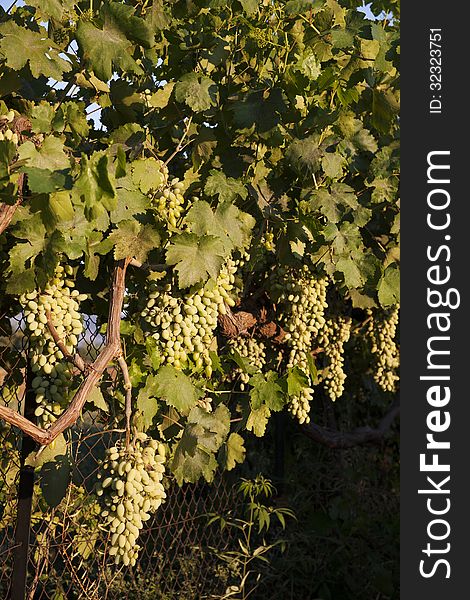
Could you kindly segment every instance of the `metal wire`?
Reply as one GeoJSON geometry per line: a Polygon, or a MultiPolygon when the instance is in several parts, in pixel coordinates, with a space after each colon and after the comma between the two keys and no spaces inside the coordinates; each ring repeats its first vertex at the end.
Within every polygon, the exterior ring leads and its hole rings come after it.
{"type": "MultiPolygon", "coordinates": [[[[73,476],[64,498],[56,508],[49,508],[40,492],[41,480],[37,477],[34,491],[27,587],[27,600],[108,600],[128,598],[134,600],[195,600],[223,595],[228,579],[228,572],[215,557],[214,549],[222,551],[229,547],[232,540],[215,525],[208,525],[208,513],[225,513],[234,507],[236,500],[233,484],[220,475],[209,485],[202,483],[180,487],[170,478],[166,478],[167,500],[148,523],[137,540],[141,547],[140,558],[136,567],[115,567],[109,553],[109,536],[99,517],[99,509],[92,492],[100,458],[122,433],[116,428],[115,413],[119,410],[110,403],[109,414],[96,410],[88,410],[68,434],[68,451],[73,463],[73,476]]],[[[18,488],[19,454],[22,433],[0,421],[0,599],[9,597],[11,587],[18,488]]],[[[16,410],[22,411],[24,402],[27,337],[23,330],[21,315],[2,314],[0,320],[0,402],[16,410]]],[[[85,330],[79,341],[79,352],[85,358],[94,359],[104,341],[95,318],[86,317],[85,330]]],[[[117,373],[110,369],[104,382],[112,390],[116,384],[117,373]]]]}

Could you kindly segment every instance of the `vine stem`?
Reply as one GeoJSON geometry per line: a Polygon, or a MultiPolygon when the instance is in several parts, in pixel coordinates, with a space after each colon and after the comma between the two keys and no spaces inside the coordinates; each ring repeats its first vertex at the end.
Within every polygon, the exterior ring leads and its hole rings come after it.
{"type": "Polygon", "coordinates": [[[105,370],[111,361],[122,355],[120,332],[121,315],[125,290],[125,276],[127,267],[131,259],[127,258],[121,260],[116,263],[110,288],[112,292],[109,306],[106,344],[96,359],[90,366],[87,374],[66,410],[48,429],[44,429],[34,424],[18,412],[8,407],[0,405],[0,417],[12,425],[17,427],[41,445],[45,446],[50,444],[62,433],[77,421],[89,395],[100,380],[105,370]]]}
{"type": "Polygon", "coordinates": [[[130,446],[131,421],[132,411],[132,386],[130,378],[127,364],[121,351],[121,354],[117,357],[118,363],[123,375],[125,386],[126,393],[125,402],[126,433],[126,449],[128,450],[130,446]]]}

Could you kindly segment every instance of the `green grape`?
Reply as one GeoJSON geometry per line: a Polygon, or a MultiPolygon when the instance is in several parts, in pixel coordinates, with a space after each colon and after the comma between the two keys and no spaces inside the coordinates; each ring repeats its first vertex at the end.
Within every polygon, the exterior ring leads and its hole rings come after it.
{"type": "Polygon", "coordinates": [[[208,378],[212,373],[212,363],[209,352],[213,342],[218,322],[218,315],[226,313],[226,305],[234,306],[235,302],[231,296],[236,288],[235,274],[238,267],[236,261],[228,259],[215,281],[211,280],[204,286],[188,293],[183,293],[170,284],[163,285],[158,282],[150,282],[149,299],[146,307],[142,312],[142,316],[150,326],[152,336],[156,341],[163,362],[172,365],[176,368],[184,368],[189,358],[195,363],[197,369],[204,369],[208,378]]]}
{"type": "Polygon", "coordinates": [[[79,309],[80,302],[87,297],[74,289],[74,283],[69,277],[73,274],[73,270],[69,265],[64,266],[58,265],[54,276],[42,290],[37,290],[21,295],[20,300],[30,338],[30,356],[31,368],[35,375],[31,386],[36,390],[36,406],[35,414],[41,427],[46,427],[55,421],[67,402],[72,372],[69,366],[62,361],[63,356],[47,326],[47,311],[51,313],[51,321],[69,353],[73,352],[78,343],[78,337],[83,333],[83,325],[79,309]]]}
{"type": "MultiPolygon", "coordinates": [[[[318,346],[318,338],[325,324],[324,312],[327,307],[326,296],[328,281],[327,277],[318,277],[311,272],[308,266],[304,265],[301,272],[297,270],[286,268],[278,269],[274,275],[273,288],[277,293],[278,297],[280,323],[286,333],[285,338],[288,351],[287,368],[297,367],[302,370],[311,385],[308,357],[314,346],[318,346]]],[[[289,407],[290,413],[301,422],[309,422],[308,416],[312,394],[312,387],[306,387],[300,396],[292,399],[289,407]]]]}
{"type": "Polygon", "coordinates": [[[386,310],[367,311],[370,319],[368,323],[367,334],[371,344],[371,350],[373,358],[374,379],[382,390],[392,392],[396,391],[399,376],[398,372],[400,363],[399,358],[399,351],[395,340],[397,327],[399,319],[399,305],[386,310]]]}
{"type": "Polygon", "coordinates": [[[106,455],[97,476],[98,480],[95,487],[96,494],[100,498],[101,514],[104,520],[103,528],[109,533],[110,539],[109,555],[114,557],[115,565],[122,563],[126,566],[135,566],[140,548],[136,541],[144,524],[160,506],[166,497],[162,482],[164,474],[165,450],[164,445],[140,432],[128,449],[121,441],[106,451],[106,455]]]}
{"type": "MultiPolygon", "coordinates": [[[[257,368],[258,371],[262,371],[266,363],[266,347],[264,343],[254,338],[239,336],[235,338],[231,338],[228,342],[229,351],[231,352],[235,350],[241,356],[247,359],[250,365],[257,368]]],[[[249,374],[245,372],[240,368],[237,368],[232,371],[232,379],[239,377],[241,381],[240,387],[243,391],[250,378],[249,374]]]]}
{"type": "Polygon", "coordinates": [[[310,418],[309,414],[310,410],[310,403],[313,397],[313,389],[310,387],[306,387],[301,390],[299,396],[294,396],[292,397],[288,407],[289,411],[299,422],[301,424],[310,422],[310,418]]]}
{"type": "Polygon", "coordinates": [[[323,384],[326,392],[332,401],[334,401],[341,396],[344,390],[344,383],[346,379],[346,375],[344,371],[344,344],[349,340],[350,336],[352,320],[348,317],[336,316],[326,320],[319,341],[324,348],[326,363],[322,379],[323,384]]]}

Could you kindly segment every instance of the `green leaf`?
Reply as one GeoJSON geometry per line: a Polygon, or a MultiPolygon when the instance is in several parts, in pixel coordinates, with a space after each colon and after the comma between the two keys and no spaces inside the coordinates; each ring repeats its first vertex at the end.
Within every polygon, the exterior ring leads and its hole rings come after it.
{"type": "Polygon", "coordinates": [[[384,308],[395,305],[400,303],[400,274],[399,267],[395,263],[388,266],[380,280],[378,286],[378,296],[380,304],[384,308]]]}
{"type": "Polygon", "coordinates": [[[0,54],[4,57],[6,65],[16,71],[20,70],[28,63],[33,77],[37,78],[41,76],[50,77],[58,81],[62,80],[62,74],[71,71],[73,65],[59,55],[60,49],[47,35],[46,31],[39,33],[18,25],[10,20],[0,25],[0,54]]]}
{"type": "Polygon", "coordinates": [[[155,43],[154,35],[150,26],[147,21],[139,17],[134,16],[135,9],[130,6],[116,2],[110,2],[103,5],[102,12],[106,25],[118,28],[125,34],[127,38],[147,48],[151,48],[155,43]]]}
{"type": "Polygon", "coordinates": [[[168,249],[166,254],[167,264],[174,265],[178,275],[178,281],[180,289],[188,287],[205,280],[209,277],[216,279],[226,255],[224,246],[220,239],[207,235],[199,237],[194,234],[185,233],[174,237],[173,242],[168,249]]]}
{"type": "Polygon", "coordinates": [[[138,426],[140,430],[145,431],[151,426],[159,408],[158,402],[155,396],[156,385],[155,376],[153,375],[149,375],[143,388],[139,390],[136,406],[139,415],[137,419],[138,426]]]}
{"type": "Polygon", "coordinates": [[[189,377],[169,364],[161,367],[153,379],[152,389],[157,397],[164,399],[168,405],[173,407],[183,414],[188,414],[191,409],[196,405],[198,398],[202,397],[202,392],[196,388],[189,377]]]}
{"type": "Polygon", "coordinates": [[[221,462],[227,471],[234,469],[239,462],[239,464],[244,463],[246,451],[243,438],[238,433],[231,433],[228,438],[226,443],[221,450],[221,462]]]}
{"type": "Polygon", "coordinates": [[[267,405],[263,405],[259,408],[251,411],[248,417],[246,425],[246,429],[253,432],[257,437],[264,437],[267,425],[271,412],[267,405]]]}
{"type": "Polygon", "coordinates": [[[66,16],[71,17],[75,1],[73,0],[28,0],[28,5],[36,7],[36,15],[43,17],[45,21],[51,18],[61,21],[66,16]]]}
{"type": "Polygon", "coordinates": [[[67,191],[58,191],[60,192],[51,193],[49,196],[49,208],[51,212],[57,221],[69,221],[73,219],[74,215],[74,211],[71,199],[70,193],[67,191]]]}
{"type": "Polygon", "coordinates": [[[53,462],[57,457],[66,456],[67,452],[67,445],[63,434],[61,434],[49,445],[41,448],[39,452],[31,452],[26,459],[25,464],[32,467],[37,468],[47,463],[53,462]]]}
{"type": "Polygon", "coordinates": [[[145,262],[148,254],[152,249],[159,247],[161,240],[159,232],[151,225],[142,225],[138,222],[134,220],[127,220],[119,223],[118,228],[111,233],[108,239],[114,246],[114,258],[118,260],[128,257],[132,257],[141,262],[145,262]]]}
{"type": "Polygon", "coordinates": [[[208,413],[199,407],[194,407],[189,414],[188,421],[181,438],[176,447],[171,467],[179,484],[186,482],[196,483],[203,476],[208,481],[212,481],[217,464],[214,454],[221,446],[229,433],[230,425],[230,413],[226,406],[220,404],[213,413],[208,413]]]}
{"type": "Polygon", "coordinates": [[[223,242],[226,254],[230,253],[234,249],[242,249],[249,243],[251,230],[254,225],[255,221],[252,216],[241,212],[237,207],[229,203],[224,203],[219,205],[214,213],[208,203],[204,201],[198,201],[193,204],[186,217],[186,221],[191,225],[191,231],[199,236],[210,235],[217,237],[223,242]]]}
{"type": "Polygon", "coordinates": [[[325,188],[314,190],[310,193],[308,207],[313,210],[318,210],[332,223],[337,223],[348,212],[352,210],[355,211],[359,205],[353,189],[346,184],[338,183],[333,183],[329,191],[325,188]]]}
{"type": "Polygon", "coordinates": [[[111,181],[108,164],[108,158],[103,152],[94,152],[89,159],[86,155],[82,155],[80,166],[80,173],[74,185],[72,193],[73,197],[84,202],[87,217],[91,220],[102,214],[103,208],[110,211],[116,209],[116,193],[113,181],[111,181]]]}
{"type": "Polygon", "coordinates": [[[130,71],[140,76],[144,72],[132,57],[133,44],[126,36],[114,19],[106,18],[104,24],[103,29],[99,29],[89,21],[80,20],[76,32],[76,36],[81,54],[99,79],[106,82],[112,78],[114,68],[124,71],[130,71]]]}
{"type": "Polygon", "coordinates": [[[204,191],[208,196],[213,196],[217,195],[221,202],[231,202],[239,196],[243,199],[247,199],[248,191],[242,182],[231,177],[227,177],[221,170],[211,170],[205,184],[204,191]]]}
{"type": "Polygon", "coordinates": [[[25,161],[25,167],[33,167],[37,169],[53,171],[58,171],[65,170],[70,168],[70,162],[64,151],[64,146],[63,142],[60,138],[52,136],[47,136],[38,151],[32,142],[27,141],[21,145],[18,149],[19,160],[25,161]]]}
{"type": "Polygon", "coordinates": [[[302,175],[309,175],[320,170],[322,158],[326,147],[325,142],[322,142],[320,135],[315,133],[306,138],[293,141],[287,149],[286,154],[286,159],[292,168],[302,175]]]}
{"type": "Polygon", "coordinates": [[[106,413],[109,413],[109,408],[104,398],[101,390],[99,386],[95,386],[92,390],[87,397],[87,403],[94,405],[98,409],[106,413]]]}
{"type": "Polygon", "coordinates": [[[192,72],[183,75],[175,85],[175,97],[178,102],[185,103],[195,112],[201,112],[209,109],[216,104],[217,96],[217,86],[209,77],[192,72]]]}
{"type": "Polygon", "coordinates": [[[250,391],[250,403],[253,410],[256,410],[265,404],[271,411],[278,411],[282,410],[285,404],[285,400],[283,390],[278,384],[278,377],[276,373],[272,371],[270,371],[264,374],[258,373],[252,376],[249,382],[252,387],[250,391]]]}
{"type": "Polygon", "coordinates": [[[70,462],[67,456],[61,455],[55,457],[54,462],[47,462],[42,465],[40,473],[40,485],[43,496],[50,508],[56,508],[65,496],[67,490],[71,480],[71,471],[70,462]]]}
{"type": "Polygon", "coordinates": [[[323,170],[325,175],[333,179],[340,178],[343,174],[343,169],[345,165],[345,159],[340,154],[336,153],[326,153],[322,158],[321,162],[323,170]]]}
{"type": "Polygon", "coordinates": [[[138,160],[132,163],[132,169],[133,173],[132,177],[135,184],[144,194],[148,194],[152,190],[157,190],[163,186],[165,182],[165,178],[164,174],[160,168],[161,163],[151,156],[150,158],[138,160]]]}
{"type": "Polygon", "coordinates": [[[345,284],[349,289],[361,287],[365,282],[362,276],[362,274],[356,262],[350,257],[341,257],[336,264],[336,270],[342,273],[344,277],[345,284]]]}
{"type": "Polygon", "coordinates": [[[259,5],[259,4],[258,0],[239,0],[245,13],[249,15],[250,16],[256,13],[258,9],[259,5]]]}
{"type": "Polygon", "coordinates": [[[287,380],[288,396],[299,396],[304,388],[310,387],[310,383],[307,375],[298,367],[294,367],[288,370],[287,380]]]}

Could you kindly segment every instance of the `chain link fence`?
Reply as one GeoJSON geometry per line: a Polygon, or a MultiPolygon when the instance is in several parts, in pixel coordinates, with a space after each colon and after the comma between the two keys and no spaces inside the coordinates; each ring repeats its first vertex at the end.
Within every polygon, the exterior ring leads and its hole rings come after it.
{"type": "MultiPolygon", "coordinates": [[[[29,469],[21,466],[28,452],[29,438],[23,438],[21,432],[0,420],[0,598],[20,599],[17,589],[26,568],[26,599],[31,600],[108,600],[128,598],[135,600],[190,600],[221,597],[228,585],[229,571],[215,556],[231,546],[230,532],[208,524],[208,514],[232,512],[238,501],[232,480],[219,474],[211,485],[202,483],[180,487],[168,476],[165,481],[167,500],[141,532],[137,543],[142,547],[137,567],[114,567],[113,557],[109,556],[110,540],[100,521],[100,509],[92,492],[99,463],[106,451],[122,433],[117,430],[112,409],[108,412],[88,410],[67,434],[67,453],[72,462],[72,478],[62,499],[54,509],[46,503],[41,485],[41,477],[36,474],[32,496],[20,481],[20,473],[29,469]],[[30,537],[29,558],[23,551],[28,533],[30,537]],[[31,519],[29,524],[28,500],[31,504],[31,519]]],[[[28,342],[21,315],[0,314],[0,403],[24,414],[28,396],[26,392],[28,376],[27,353],[28,342]]],[[[94,360],[104,342],[95,318],[88,317],[78,347],[83,358],[94,360]]],[[[105,386],[115,386],[116,372],[110,369],[105,376],[105,386]]]]}

